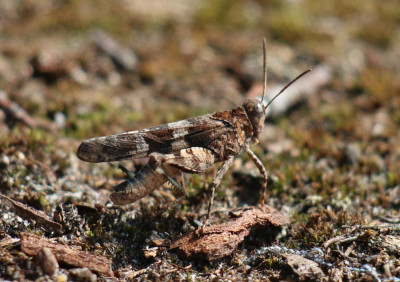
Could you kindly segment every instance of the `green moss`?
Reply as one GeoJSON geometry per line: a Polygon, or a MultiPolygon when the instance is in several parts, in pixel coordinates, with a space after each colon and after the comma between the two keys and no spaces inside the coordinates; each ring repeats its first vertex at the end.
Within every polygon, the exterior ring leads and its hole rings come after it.
{"type": "Polygon", "coordinates": [[[330,215],[328,211],[324,211],[321,213],[316,213],[309,215],[306,223],[302,222],[298,223],[292,232],[294,241],[295,240],[303,246],[306,247],[314,247],[322,245],[325,241],[334,236],[335,234],[334,228],[335,224],[330,215]]]}
{"type": "Polygon", "coordinates": [[[107,102],[100,102],[95,105],[93,110],[89,112],[76,116],[69,116],[67,120],[67,126],[65,130],[65,135],[69,137],[74,137],[78,139],[84,139],[84,138],[102,135],[111,134],[110,127],[118,121],[120,117],[120,110],[113,107],[107,102]]]}
{"type": "Polygon", "coordinates": [[[397,105],[393,103],[398,95],[398,92],[400,88],[400,85],[395,75],[391,70],[381,67],[371,67],[364,70],[361,75],[361,84],[372,103],[379,103],[380,105],[395,106],[397,105]]]}
{"type": "Polygon", "coordinates": [[[196,197],[199,193],[199,191],[205,189],[205,178],[198,174],[192,174],[187,178],[191,178],[190,179],[187,184],[188,191],[189,197],[196,197]]]}
{"type": "Polygon", "coordinates": [[[387,174],[387,180],[388,178],[387,186],[390,187],[394,187],[400,184],[400,175],[399,171],[395,172],[396,171],[388,171],[387,174]]]}
{"type": "Polygon", "coordinates": [[[130,31],[128,27],[129,21],[129,14],[125,12],[125,7],[105,0],[98,1],[67,1],[57,9],[43,17],[39,22],[40,30],[44,32],[50,32],[58,30],[76,31],[81,32],[90,30],[94,28],[101,28],[109,31],[115,34],[128,34],[130,31]],[[109,11],[106,13],[103,11],[109,11]]]}
{"type": "Polygon", "coordinates": [[[307,27],[306,22],[307,16],[303,10],[299,7],[292,7],[294,8],[283,9],[270,14],[269,25],[272,35],[277,39],[282,41],[291,42],[295,42],[299,40],[304,38],[304,34],[306,34],[307,27]]]}
{"type": "Polygon", "coordinates": [[[385,20],[376,17],[371,15],[369,20],[363,24],[359,26],[359,28],[356,32],[356,37],[370,43],[380,47],[385,48],[389,47],[392,41],[396,36],[396,30],[398,23],[385,20]]]}
{"type": "Polygon", "coordinates": [[[344,102],[339,104],[338,104],[333,107],[329,106],[322,107],[320,112],[326,124],[329,129],[335,132],[348,132],[353,131],[356,125],[357,120],[356,119],[355,108],[353,104],[348,102],[344,102]]]}
{"type": "Polygon", "coordinates": [[[142,113],[134,112],[135,111],[129,111],[125,117],[126,119],[126,123],[130,124],[133,123],[139,122],[143,120],[144,119],[144,115],[142,113]]]}
{"type": "Polygon", "coordinates": [[[89,238],[94,238],[95,236],[95,235],[91,230],[87,230],[86,232],[86,236],[91,237],[89,238]]]}
{"type": "Polygon", "coordinates": [[[247,28],[253,26],[257,23],[256,18],[249,15],[249,7],[245,5],[250,3],[242,1],[216,0],[205,2],[204,6],[198,11],[195,17],[195,22],[196,26],[204,27],[205,26],[216,26],[228,28],[247,28]]]}

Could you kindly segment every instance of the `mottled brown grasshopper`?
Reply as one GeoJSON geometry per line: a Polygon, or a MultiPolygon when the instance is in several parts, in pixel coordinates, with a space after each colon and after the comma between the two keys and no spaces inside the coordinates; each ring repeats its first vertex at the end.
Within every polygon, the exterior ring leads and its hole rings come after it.
{"type": "Polygon", "coordinates": [[[259,170],[263,177],[260,204],[264,205],[264,198],[267,182],[267,172],[261,161],[250,148],[250,145],[258,143],[258,138],[263,128],[267,109],[274,99],[295,81],[308,72],[304,72],[288,84],[265,106],[263,102],[266,92],[267,72],[266,42],[264,38],[263,44],[264,56],[264,86],[262,99],[247,99],[242,106],[226,111],[218,112],[154,127],[120,134],[93,138],[83,141],[78,150],[77,155],[81,160],[89,162],[106,162],[149,157],[149,162],[135,174],[121,167],[127,174],[129,179],[116,186],[115,190],[110,197],[115,204],[122,205],[134,202],[147,195],[165,183],[170,182],[174,188],[180,191],[186,191],[175,179],[183,172],[194,174],[202,173],[215,163],[224,162],[211,184],[211,193],[206,222],[209,217],[216,188],[232,163],[234,158],[242,151],[246,151],[259,170]]]}

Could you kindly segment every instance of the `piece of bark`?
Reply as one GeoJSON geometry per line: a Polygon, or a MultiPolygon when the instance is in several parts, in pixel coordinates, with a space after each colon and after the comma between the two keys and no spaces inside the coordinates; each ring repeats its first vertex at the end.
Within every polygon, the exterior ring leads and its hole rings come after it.
{"type": "Polygon", "coordinates": [[[337,268],[330,268],[328,271],[328,276],[329,274],[328,281],[343,281],[343,269],[337,268]]]}
{"type": "Polygon", "coordinates": [[[203,227],[202,232],[196,231],[178,238],[171,243],[171,248],[176,250],[179,256],[184,259],[206,260],[210,261],[222,258],[231,254],[250,232],[254,228],[261,228],[265,231],[270,231],[271,237],[275,235],[282,226],[289,224],[289,220],[287,216],[274,209],[265,206],[263,207],[248,207],[234,211],[231,215],[236,217],[227,223],[203,227]]]}
{"type": "Polygon", "coordinates": [[[286,261],[289,266],[294,273],[302,280],[313,280],[313,281],[317,280],[319,281],[326,277],[326,276],[322,270],[317,263],[311,260],[307,259],[295,254],[282,254],[281,256],[286,259],[286,261]]]}
{"type": "Polygon", "coordinates": [[[98,49],[99,49],[110,57],[116,65],[124,69],[129,71],[133,71],[137,68],[138,60],[134,52],[119,45],[110,35],[105,32],[101,30],[96,30],[93,34],[93,41],[98,49]]]}
{"type": "Polygon", "coordinates": [[[20,106],[16,103],[10,100],[6,92],[0,90],[0,109],[3,110],[6,116],[6,122],[10,128],[14,126],[16,122],[20,122],[31,128],[35,126],[35,122],[33,118],[20,106]]]}
{"type": "Polygon", "coordinates": [[[2,198],[10,202],[12,205],[16,214],[22,218],[28,220],[33,220],[38,224],[44,228],[49,231],[54,231],[58,233],[62,233],[62,225],[58,223],[51,220],[43,211],[37,210],[31,207],[17,201],[15,201],[8,197],[4,195],[0,194],[0,198],[2,198]]]}
{"type": "Polygon", "coordinates": [[[132,280],[137,277],[137,276],[142,275],[149,271],[149,268],[145,268],[137,271],[133,271],[131,270],[125,273],[124,277],[125,279],[130,281],[131,280],[132,280]]]}
{"type": "Polygon", "coordinates": [[[36,261],[39,266],[46,275],[52,276],[56,273],[59,267],[58,262],[56,258],[49,248],[45,247],[41,248],[36,257],[36,261]]]}
{"type": "Polygon", "coordinates": [[[146,249],[141,250],[143,251],[143,256],[147,259],[153,259],[157,256],[159,249],[158,247],[155,247],[146,249]]]}
{"type": "MultiPolygon", "coordinates": [[[[96,282],[97,280],[97,276],[93,273],[89,269],[85,267],[86,268],[80,268],[70,269],[69,272],[70,276],[72,276],[73,280],[76,281],[81,281],[96,282]]],[[[71,277],[70,279],[72,280],[71,277]]]]}
{"type": "Polygon", "coordinates": [[[380,235],[376,240],[376,246],[380,249],[385,249],[389,254],[400,255],[400,236],[392,235],[380,235]]]}
{"type": "Polygon", "coordinates": [[[80,250],[71,246],[66,245],[48,240],[50,239],[43,238],[31,233],[27,233],[23,232],[25,233],[21,233],[21,247],[22,251],[28,255],[32,256],[36,256],[43,247],[49,248],[58,261],[74,267],[78,267],[81,268],[86,267],[95,272],[106,275],[106,276],[113,277],[113,273],[111,270],[112,260],[103,256],[93,254],[89,252],[80,250]]]}
{"type": "Polygon", "coordinates": [[[42,78],[45,82],[49,83],[53,83],[58,80],[64,77],[68,76],[70,65],[69,67],[70,58],[66,58],[64,53],[63,56],[56,51],[58,50],[53,49],[49,50],[48,49],[44,50],[41,50],[35,54],[33,56],[30,61],[33,69],[33,76],[42,78]]]}
{"type": "Polygon", "coordinates": [[[8,237],[9,238],[5,238],[0,241],[0,248],[1,248],[11,245],[20,241],[20,239],[8,237]]]}
{"type": "Polygon", "coordinates": [[[157,247],[166,246],[166,244],[167,240],[165,239],[155,239],[151,240],[152,244],[157,247]]]}

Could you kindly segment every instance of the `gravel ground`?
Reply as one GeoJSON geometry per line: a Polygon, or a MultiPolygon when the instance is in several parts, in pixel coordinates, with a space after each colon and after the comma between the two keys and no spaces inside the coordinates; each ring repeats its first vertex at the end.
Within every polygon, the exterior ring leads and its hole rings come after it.
{"type": "MultiPolygon", "coordinates": [[[[0,1],[0,278],[6,280],[66,281],[127,280],[321,280],[400,280],[400,66],[400,5],[394,0],[384,2],[354,0],[343,3],[328,1],[205,1],[139,1],[93,1],[24,0],[0,1]],[[216,164],[204,174],[183,176],[187,197],[177,197],[168,185],[127,206],[113,206],[109,196],[126,175],[118,168],[118,162],[91,164],[79,160],[75,154],[79,145],[84,139],[145,128],[240,106],[247,97],[255,97],[262,92],[262,40],[265,36],[268,46],[268,98],[306,69],[313,68],[312,72],[294,84],[273,103],[259,143],[252,148],[262,161],[269,174],[266,202],[268,209],[253,209],[259,202],[262,178],[249,156],[239,155],[217,189],[208,232],[198,235],[197,230],[205,218],[210,193],[209,185],[221,164],[216,164]],[[184,250],[176,250],[176,243],[188,238],[202,239],[206,240],[185,244],[184,250]],[[200,249],[205,255],[184,256],[200,249]],[[209,253],[215,243],[219,253],[209,253]],[[210,235],[220,234],[216,241],[210,235]]],[[[136,171],[147,163],[147,159],[122,161],[129,170],[136,171]]]]}

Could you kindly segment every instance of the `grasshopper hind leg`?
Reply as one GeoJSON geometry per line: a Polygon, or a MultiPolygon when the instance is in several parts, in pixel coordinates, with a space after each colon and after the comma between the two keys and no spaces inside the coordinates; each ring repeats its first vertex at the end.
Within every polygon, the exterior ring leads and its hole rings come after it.
{"type": "Polygon", "coordinates": [[[135,174],[121,165],[119,166],[127,175],[130,178],[115,187],[115,192],[110,195],[111,200],[116,204],[122,205],[132,203],[142,198],[161,186],[166,182],[170,182],[176,192],[186,195],[186,190],[175,180],[182,172],[191,173],[202,173],[212,165],[215,161],[214,154],[208,149],[197,147],[182,149],[179,153],[171,154],[153,153],[149,155],[149,162],[135,174]]]}
{"type": "Polygon", "coordinates": [[[129,179],[121,183],[115,187],[115,191],[110,195],[110,199],[117,205],[124,205],[132,203],[146,196],[164,184],[169,179],[164,175],[167,175],[171,178],[179,176],[180,172],[178,169],[172,167],[166,166],[162,169],[160,169],[160,164],[157,159],[152,156],[150,156],[149,162],[144,166],[135,174],[131,171],[127,170],[123,165],[119,167],[128,175],[129,179]]]}
{"type": "Polygon", "coordinates": [[[158,165],[156,171],[159,173],[164,175],[174,188],[173,192],[178,192],[179,195],[184,195],[188,196],[186,189],[181,185],[172,177],[165,172],[164,168],[171,167],[179,170],[182,172],[189,173],[193,174],[202,173],[215,163],[215,158],[213,152],[205,148],[199,147],[193,147],[191,148],[183,149],[179,151],[179,153],[174,154],[170,154],[152,153],[151,155],[156,161],[158,165]]]}
{"type": "Polygon", "coordinates": [[[158,169],[157,167],[157,172],[163,175],[165,175],[164,176],[172,186],[172,191],[174,195],[174,196],[178,196],[180,198],[185,196],[188,197],[188,194],[185,188],[180,184],[173,178],[166,173],[160,166],[158,169]]]}

